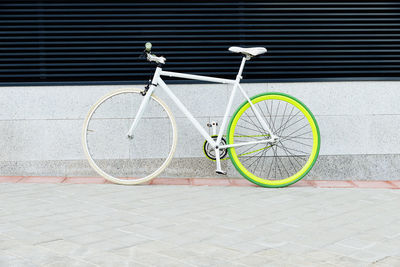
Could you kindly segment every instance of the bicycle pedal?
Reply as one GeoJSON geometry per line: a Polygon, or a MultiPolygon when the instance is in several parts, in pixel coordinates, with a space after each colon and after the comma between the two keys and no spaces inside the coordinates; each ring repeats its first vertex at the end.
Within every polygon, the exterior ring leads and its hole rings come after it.
{"type": "Polygon", "coordinates": [[[218,170],[216,170],[217,175],[218,174],[225,175],[228,173],[226,171],[218,170]]]}

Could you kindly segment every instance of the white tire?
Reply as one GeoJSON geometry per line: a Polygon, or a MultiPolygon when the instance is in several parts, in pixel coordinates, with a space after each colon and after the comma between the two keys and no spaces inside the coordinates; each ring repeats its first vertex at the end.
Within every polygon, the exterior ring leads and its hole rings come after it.
{"type": "Polygon", "coordinates": [[[139,89],[120,89],[112,92],[104,96],[92,106],[84,122],[82,134],[82,142],[85,155],[88,160],[91,167],[100,175],[109,181],[115,183],[128,185],[144,183],[158,176],[168,165],[171,161],[176,148],[177,140],[177,129],[175,119],[171,111],[163,101],[153,94],[150,99],[149,104],[145,111],[137,129],[133,135],[137,136],[130,140],[127,136],[127,132],[135,116],[134,111],[137,105],[143,98],[139,89]],[[157,133],[163,136],[156,139],[157,145],[147,141],[155,137],[157,133]],[[150,156],[156,153],[163,153],[161,158],[150,156]],[[106,158],[108,153],[112,154],[111,158],[106,158]],[[115,152],[117,148],[121,148],[121,152],[115,152]],[[92,130],[93,126],[99,129],[100,130],[92,130]],[[98,152],[99,156],[95,156],[94,151],[98,152]],[[140,134],[135,134],[137,130],[140,134]]]}

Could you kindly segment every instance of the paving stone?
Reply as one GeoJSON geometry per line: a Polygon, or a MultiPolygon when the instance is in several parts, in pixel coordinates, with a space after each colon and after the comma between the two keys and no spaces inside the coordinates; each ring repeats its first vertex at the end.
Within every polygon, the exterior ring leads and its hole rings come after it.
{"type": "Polygon", "coordinates": [[[99,265],[94,264],[84,260],[73,259],[68,257],[63,257],[65,258],[60,258],[60,259],[50,263],[41,266],[46,267],[95,267],[99,265]]]}
{"type": "Polygon", "coordinates": [[[90,243],[86,245],[90,251],[94,251],[98,252],[109,251],[120,248],[126,247],[126,244],[122,243],[123,242],[118,242],[107,240],[101,240],[103,241],[93,242],[95,243],[90,243]]]}
{"type": "Polygon", "coordinates": [[[345,239],[339,242],[337,242],[338,245],[354,249],[365,249],[373,246],[377,243],[376,242],[360,239],[356,237],[352,237],[352,238],[345,239]]]}
{"type": "Polygon", "coordinates": [[[240,253],[236,250],[214,246],[204,241],[205,242],[200,242],[192,244],[186,245],[185,248],[186,249],[195,251],[202,255],[206,255],[210,257],[215,257],[220,259],[233,261],[234,260],[240,257],[243,257],[243,254],[240,253]]]}
{"type": "Polygon", "coordinates": [[[180,260],[175,259],[161,254],[141,249],[137,250],[134,246],[129,248],[123,248],[118,250],[114,250],[113,253],[127,258],[135,261],[146,266],[186,266],[192,266],[191,264],[187,264],[180,260]]]}
{"type": "Polygon", "coordinates": [[[341,256],[346,256],[351,255],[351,254],[356,252],[357,250],[356,248],[352,248],[343,246],[340,245],[335,243],[336,244],[333,244],[323,247],[324,250],[330,252],[328,253],[333,253],[338,255],[341,256]]]}
{"type": "Polygon", "coordinates": [[[325,251],[321,249],[317,249],[317,250],[310,251],[303,254],[304,257],[307,258],[313,259],[322,262],[327,262],[327,261],[336,259],[338,256],[337,254],[325,251]]]}
{"type": "Polygon", "coordinates": [[[21,241],[26,244],[36,244],[44,242],[47,242],[59,239],[59,238],[50,234],[46,235],[42,234],[38,234],[34,232],[31,232],[27,230],[21,230],[23,231],[17,230],[12,230],[10,231],[4,232],[5,235],[14,239],[21,241]]]}
{"type": "Polygon", "coordinates": [[[349,257],[362,261],[364,261],[368,263],[373,263],[383,259],[387,257],[388,256],[387,253],[383,253],[367,251],[358,251],[355,253],[350,255],[349,257]]]}
{"type": "Polygon", "coordinates": [[[178,245],[161,241],[155,241],[151,240],[151,241],[144,242],[128,248],[126,248],[132,252],[130,253],[135,253],[138,251],[149,251],[157,253],[164,250],[175,249],[177,249],[182,248],[178,245]]]}
{"type": "Polygon", "coordinates": [[[12,176],[6,177],[8,176],[2,176],[4,177],[0,177],[0,183],[16,183],[24,178],[25,177],[19,176],[12,176]]]}
{"type": "Polygon", "coordinates": [[[189,249],[185,248],[173,248],[169,249],[166,249],[156,252],[162,255],[170,257],[178,260],[185,261],[191,258],[201,256],[202,254],[194,250],[189,249]]]}
{"type": "Polygon", "coordinates": [[[136,261],[108,252],[99,252],[91,254],[90,254],[85,257],[85,260],[94,266],[109,266],[128,267],[145,266],[147,265],[143,265],[136,261]]]}
{"type": "Polygon", "coordinates": [[[0,250],[6,250],[6,249],[15,247],[20,246],[26,244],[22,241],[18,240],[3,236],[0,239],[0,250]]]}
{"type": "Polygon", "coordinates": [[[262,257],[255,255],[251,254],[237,259],[236,258],[235,262],[243,264],[247,266],[269,266],[275,262],[270,258],[266,257],[262,257]]]}
{"type": "Polygon", "coordinates": [[[119,237],[122,237],[126,235],[126,234],[116,230],[108,230],[110,231],[91,232],[87,232],[83,234],[75,235],[71,237],[66,237],[65,239],[72,242],[79,244],[87,244],[96,242],[104,240],[107,240],[119,237]]]}
{"type": "Polygon", "coordinates": [[[12,248],[6,250],[6,252],[12,255],[14,255],[21,258],[30,263],[32,263],[38,265],[43,265],[48,264],[52,262],[62,260],[63,257],[56,253],[44,248],[38,246],[28,245],[22,245],[24,246],[20,246],[12,248]]]}
{"type": "Polygon", "coordinates": [[[65,177],[44,177],[40,176],[42,177],[25,177],[18,181],[20,183],[59,183],[64,181],[65,179],[65,177]]]}
{"type": "Polygon", "coordinates": [[[47,249],[60,254],[63,255],[69,256],[73,256],[75,251],[79,250],[81,247],[81,245],[69,241],[63,240],[55,240],[57,241],[53,241],[39,244],[39,246],[47,249]]]}
{"type": "Polygon", "coordinates": [[[198,256],[189,258],[184,261],[185,263],[190,264],[194,266],[238,266],[245,267],[246,265],[240,263],[235,261],[229,261],[221,259],[214,257],[210,257],[206,255],[198,256]]]}
{"type": "Polygon", "coordinates": [[[361,267],[365,267],[370,266],[370,263],[364,262],[366,261],[361,261],[356,259],[344,256],[342,257],[338,257],[327,261],[327,263],[334,264],[335,266],[352,267],[356,267],[354,266],[361,267]]]}
{"type": "Polygon", "coordinates": [[[354,187],[354,185],[348,181],[312,181],[311,183],[316,186],[318,187],[325,188],[349,188],[354,187]]]}
{"type": "Polygon", "coordinates": [[[132,225],[120,227],[119,226],[118,230],[124,233],[137,234],[139,234],[145,237],[156,240],[171,236],[173,234],[166,232],[168,231],[163,231],[153,228],[144,226],[139,224],[134,224],[136,225],[132,225]]]}
{"type": "Polygon", "coordinates": [[[130,187],[106,184],[33,184],[2,183],[0,189],[0,266],[86,266],[133,266],[338,266],[396,266],[400,256],[400,229],[397,224],[400,219],[400,214],[393,212],[400,209],[400,192],[392,189],[348,188],[324,188],[294,187],[282,189],[269,189],[257,187],[190,186],[159,185],[130,187]]]}
{"type": "Polygon", "coordinates": [[[381,267],[387,267],[400,266],[400,257],[386,257],[386,258],[379,260],[375,262],[374,262],[372,266],[381,267]]]}
{"type": "Polygon", "coordinates": [[[354,184],[359,187],[366,188],[393,188],[396,187],[392,184],[385,181],[353,181],[354,184]]]}
{"type": "Polygon", "coordinates": [[[106,182],[107,181],[103,178],[93,177],[67,177],[63,182],[63,183],[72,184],[92,184],[90,183],[98,184],[102,184],[106,182]]]}

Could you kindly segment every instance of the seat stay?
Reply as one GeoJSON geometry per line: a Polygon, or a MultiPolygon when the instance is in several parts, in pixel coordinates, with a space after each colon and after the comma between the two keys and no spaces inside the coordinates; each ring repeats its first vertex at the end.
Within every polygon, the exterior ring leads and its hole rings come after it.
{"type": "Polygon", "coordinates": [[[272,139],[276,138],[276,137],[269,127],[264,119],[259,112],[258,109],[253,103],[244,90],[240,85],[239,83],[238,86],[246,100],[249,104],[257,119],[260,122],[263,129],[266,133],[271,134],[269,135],[273,138],[272,139]]]}

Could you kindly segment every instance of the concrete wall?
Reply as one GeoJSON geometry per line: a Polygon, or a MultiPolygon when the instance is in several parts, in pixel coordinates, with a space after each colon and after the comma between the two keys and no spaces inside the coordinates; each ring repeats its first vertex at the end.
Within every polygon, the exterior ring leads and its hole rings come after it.
{"type": "MultiPolygon", "coordinates": [[[[308,179],[400,179],[400,144],[399,140],[400,110],[400,82],[317,82],[315,83],[292,83],[242,84],[250,95],[268,91],[276,91],[288,93],[302,100],[316,116],[321,132],[321,146],[320,157],[312,172],[308,175],[308,179]]],[[[0,175],[45,175],[68,176],[96,176],[84,158],[81,146],[81,130],[84,118],[91,105],[99,98],[109,91],[128,86],[42,86],[40,87],[0,87],[0,130],[2,138],[0,140],[0,175]]],[[[206,159],[202,151],[203,138],[190,124],[190,123],[165,96],[166,101],[173,110],[177,120],[179,132],[178,143],[175,159],[163,176],[206,177],[214,177],[215,164],[206,159]]],[[[171,85],[172,89],[203,125],[212,120],[221,121],[229,96],[230,90],[228,85],[197,84],[195,85],[171,85]]],[[[223,165],[229,172],[228,176],[240,176],[227,160],[223,165]]],[[[234,107],[243,101],[238,94],[234,107]]]]}

